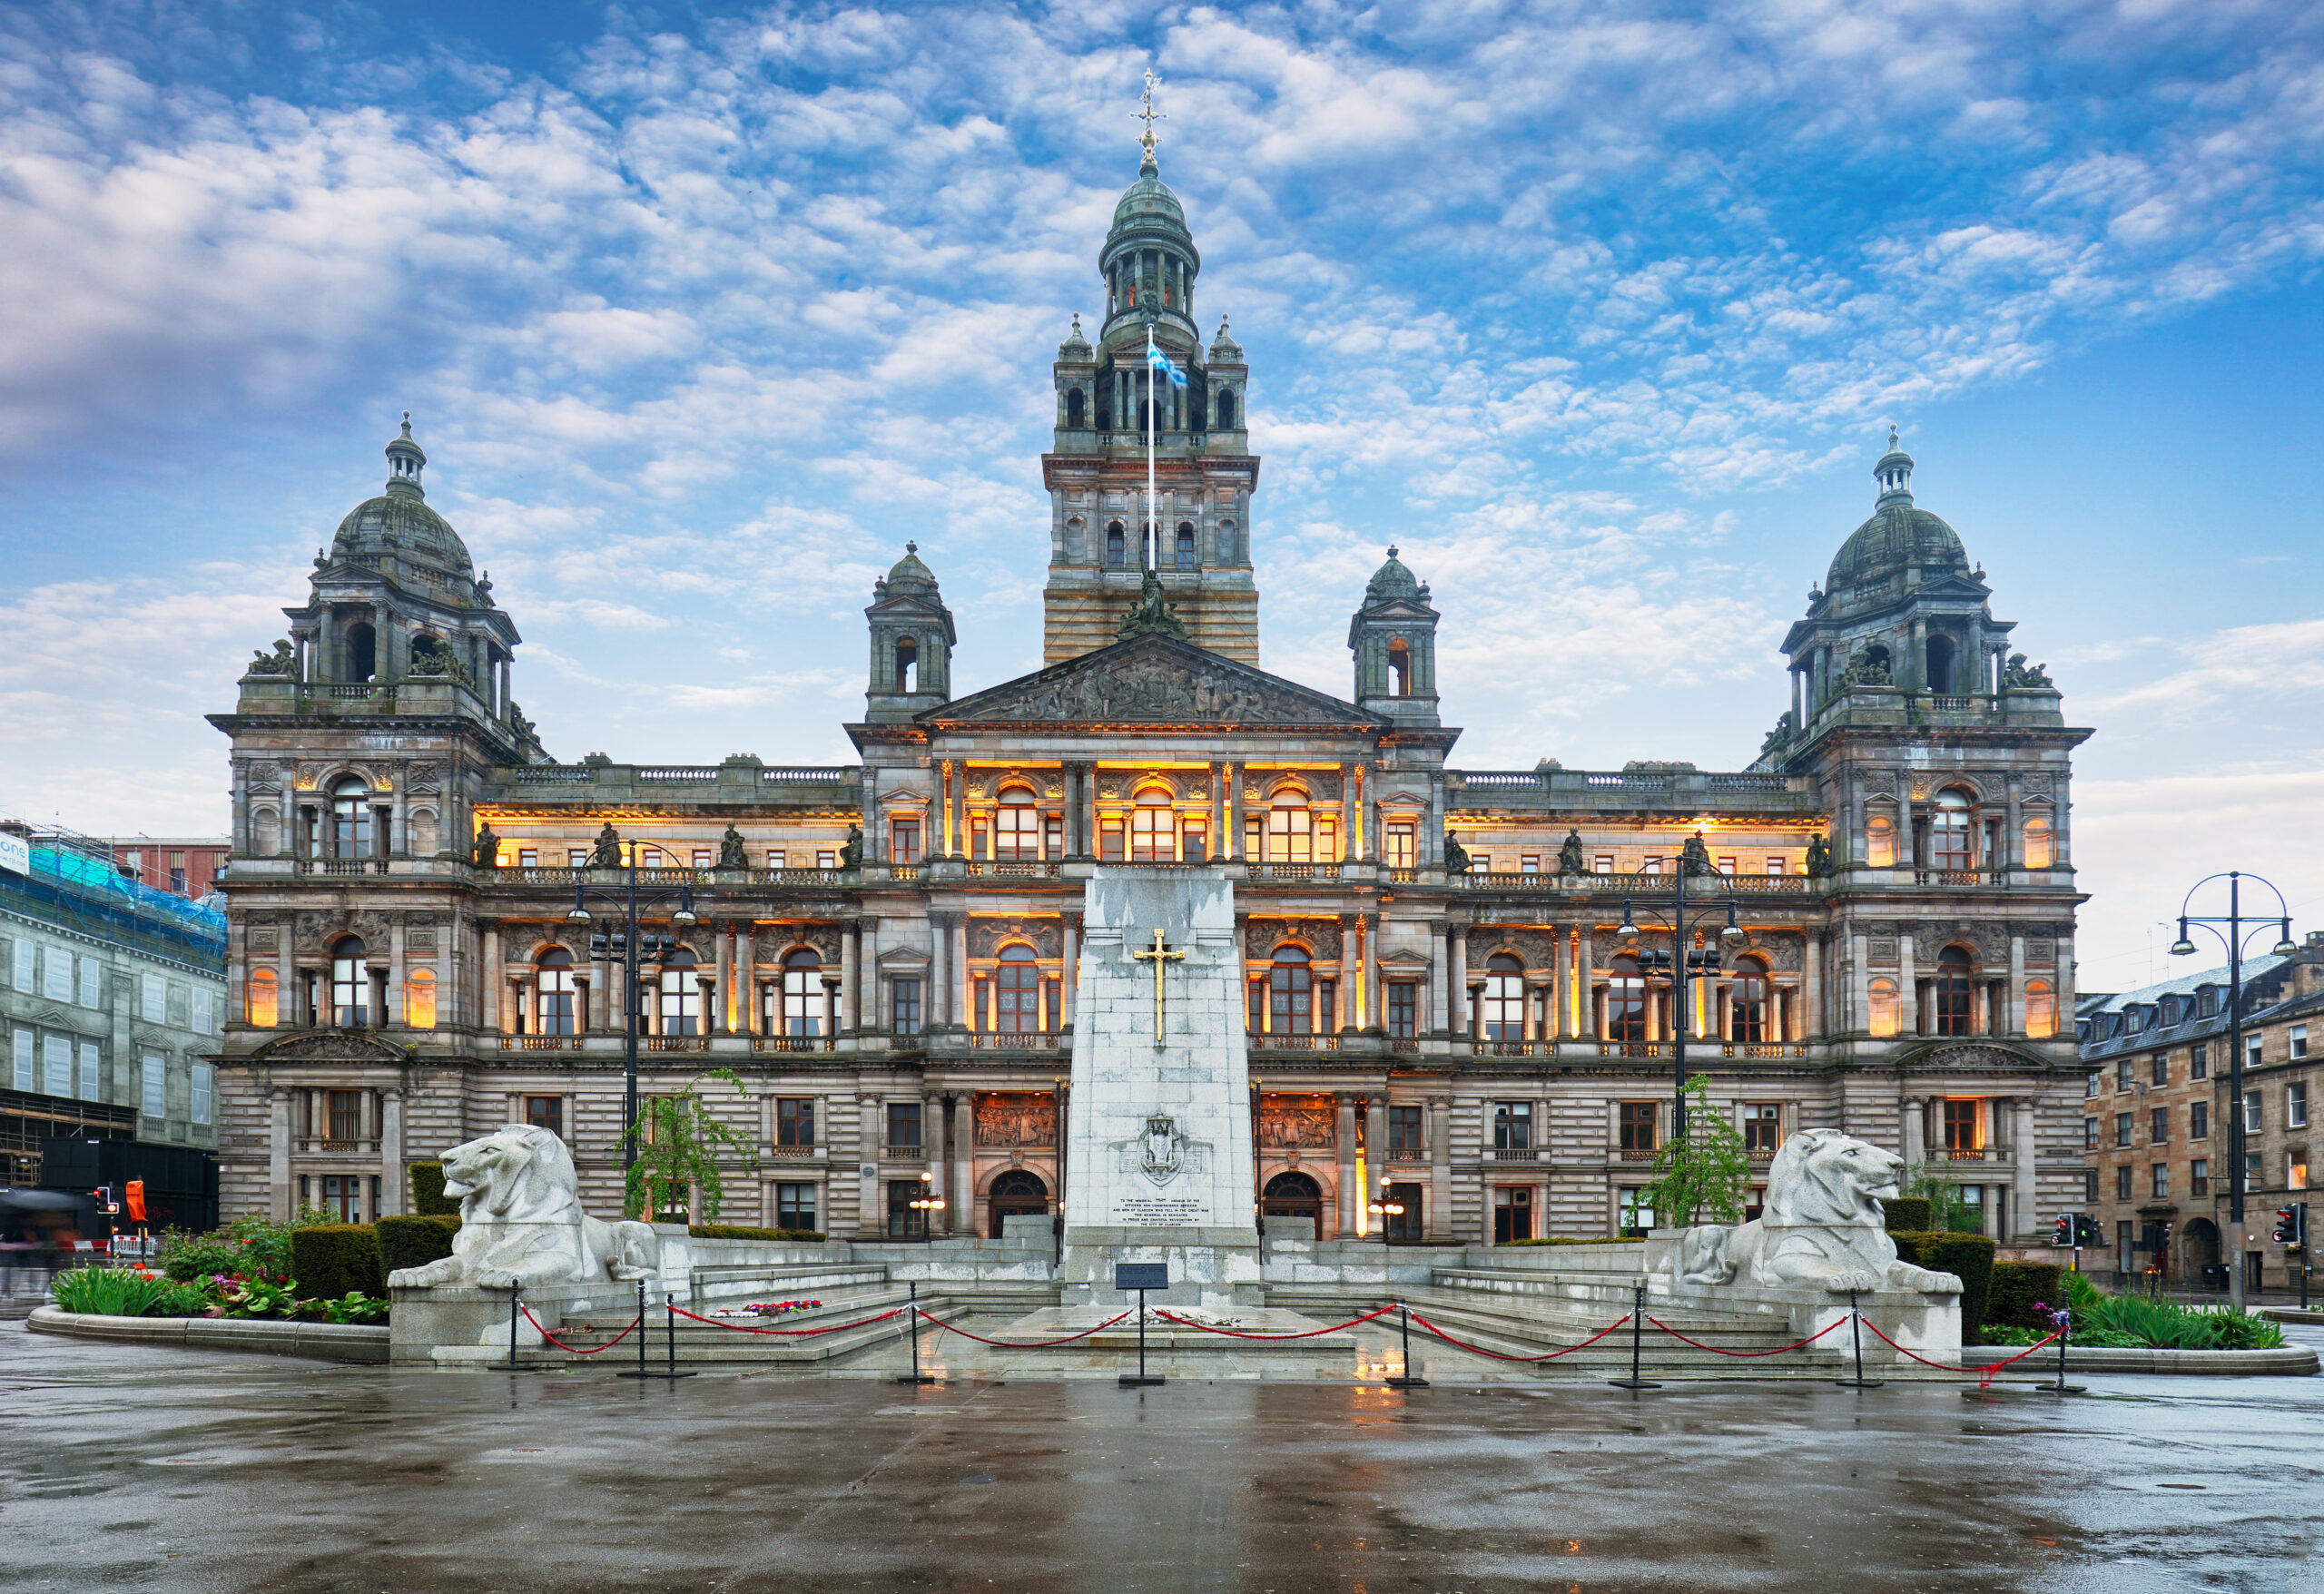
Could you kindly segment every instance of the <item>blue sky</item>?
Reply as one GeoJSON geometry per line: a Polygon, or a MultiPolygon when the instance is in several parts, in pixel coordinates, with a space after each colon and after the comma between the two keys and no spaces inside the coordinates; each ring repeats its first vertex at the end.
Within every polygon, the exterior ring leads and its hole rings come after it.
{"type": "Polygon", "coordinates": [[[559,757],[840,761],[862,689],[861,613],[873,576],[916,537],[961,620],[956,684],[986,684],[1037,664],[1048,363],[1072,312],[1098,306],[1095,254],[1115,197],[1134,174],[1138,75],[1163,75],[1163,164],[1204,249],[1203,319],[1228,313],[1250,359],[1265,664],[1344,694],[1344,616],[1389,541],[1436,588],[1446,708],[1468,767],[1746,763],[1787,699],[1777,641],[1872,497],[1867,469],[1892,422],[1918,458],[1918,501],[1951,520],[2093,739],[2082,754],[2074,827],[2086,886],[2083,983],[2107,989],[2164,973],[2152,931],[2198,875],[2234,864],[2273,874],[2303,916],[2324,914],[2324,868],[2308,833],[2324,799],[2324,594],[2316,558],[2324,182],[2324,20],[2296,3],[1475,4],[1354,7],[637,7],[419,4],[18,5],[0,18],[0,517],[12,579],[0,597],[0,807],[100,830],[210,831],[224,825],[222,742],[205,725],[345,509],[377,488],[398,411],[413,409],[431,487],[525,633],[517,694],[559,757]]]}

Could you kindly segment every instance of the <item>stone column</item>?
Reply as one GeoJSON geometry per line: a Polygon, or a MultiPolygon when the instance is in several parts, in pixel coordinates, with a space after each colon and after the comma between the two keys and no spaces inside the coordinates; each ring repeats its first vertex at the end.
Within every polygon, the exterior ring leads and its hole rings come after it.
{"type": "Polygon", "coordinates": [[[1382,926],[1381,915],[1373,913],[1359,916],[1362,963],[1360,972],[1364,997],[1363,1017],[1368,1028],[1385,1031],[1386,1017],[1383,1008],[1384,993],[1382,983],[1379,941],[1382,926]]]}
{"type": "Polygon", "coordinates": [[[841,950],[842,958],[840,1032],[852,1037],[861,1028],[861,920],[849,918],[841,924],[841,950]]]}
{"type": "Polygon", "coordinates": [[[2034,1233],[2038,1217],[2038,1148],[2036,1141],[2037,1099],[2027,1096],[2014,1102],[2014,1163],[2013,1166],[2011,1229],[2015,1236],[2034,1233]]]}
{"type": "Polygon", "coordinates": [[[2025,1032],[2025,960],[2024,938],[2022,933],[2013,932],[2010,941],[2007,982],[2004,997],[2004,1031],[2011,1037],[2023,1037],[2025,1032]]]}
{"type": "Polygon", "coordinates": [[[924,1000],[923,1025],[930,1029],[939,1028],[950,1023],[950,944],[946,914],[932,912],[928,915],[931,940],[931,959],[924,1000]]]}
{"type": "Polygon", "coordinates": [[[1361,977],[1361,964],[1358,959],[1357,915],[1342,914],[1337,917],[1340,937],[1337,984],[1337,1009],[1334,1016],[1334,1032],[1343,1032],[1354,1028],[1357,1006],[1356,983],[1361,977]]]}
{"type": "Polygon", "coordinates": [[[1909,1167],[1917,1166],[1926,1160],[1925,1140],[1925,1097],[1909,1096],[1904,1098],[1900,1152],[1909,1167]]]}
{"type": "Polygon", "coordinates": [[[404,1092],[400,1087],[383,1090],[379,1097],[380,1196],[379,1216],[404,1215],[407,1177],[405,1161],[404,1092]]]}
{"type": "Polygon", "coordinates": [[[1559,1039],[1574,1038],[1578,1027],[1573,1018],[1573,998],[1574,961],[1571,940],[1568,929],[1559,928],[1554,930],[1555,952],[1552,994],[1553,1011],[1551,1029],[1552,1037],[1559,1039]]]}
{"type": "Polygon", "coordinates": [[[387,999],[385,1008],[387,1022],[399,1026],[405,1022],[405,987],[407,973],[405,923],[400,913],[389,917],[389,934],[387,999]]]}
{"type": "Polygon", "coordinates": [[[1352,1093],[1342,1091],[1336,1094],[1335,1137],[1338,1170],[1335,1200],[1337,1237],[1345,1241],[1357,1237],[1356,1217],[1364,1204],[1364,1192],[1359,1187],[1356,1170],[1355,1122],[1355,1097],[1352,1093]]]}
{"type": "Polygon", "coordinates": [[[1898,956],[1898,990],[1900,1015],[1899,1029],[1901,1034],[1916,1036],[1925,1032],[1921,1022],[1915,967],[1915,948],[1914,931],[1910,925],[1899,924],[1897,936],[1898,956]]]}
{"type": "Polygon", "coordinates": [[[1448,994],[1447,1028],[1464,1036],[1472,1028],[1468,999],[1467,925],[1455,921],[1448,925],[1447,939],[1448,994]]]}
{"type": "Polygon", "coordinates": [[[498,924],[487,921],[483,929],[483,966],[478,983],[483,1004],[482,1028],[488,1031],[503,1031],[501,987],[505,979],[505,966],[501,952],[498,924]]]}
{"type": "Polygon", "coordinates": [[[289,1090],[279,1088],[270,1091],[269,1156],[270,1215],[275,1222],[288,1222],[295,1209],[295,1196],[291,1183],[291,1097],[289,1090]]]}
{"type": "MultiPolygon", "coordinates": [[[[975,1092],[963,1092],[955,1098],[951,1147],[952,1164],[951,1187],[955,1194],[949,1196],[956,1215],[955,1232],[974,1235],[981,1230],[980,1215],[977,1209],[973,1156],[975,1141],[975,1092]]],[[[1059,1193],[1053,1190],[1051,1194],[1053,1203],[1059,1193]]]]}
{"type": "Polygon", "coordinates": [[[1340,839],[1341,857],[1333,861],[1336,862],[1353,860],[1362,855],[1356,831],[1360,813],[1356,806],[1356,784],[1358,767],[1351,763],[1339,765],[1342,789],[1340,839]]]}
{"type": "Polygon", "coordinates": [[[1061,914],[1060,1003],[1059,1028],[1074,1023],[1075,1005],[1078,991],[1078,969],[1082,924],[1081,914],[1068,911],[1061,914]]]}
{"type": "Polygon", "coordinates": [[[1821,937],[1803,931],[1803,969],[1801,998],[1806,1011],[1797,1016],[1801,1020],[1787,1039],[1821,1038],[1827,1032],[1822,1007],[1821,957],[1821,937]]]}
{"type": "Polygon", "coordinates": [[[1251,861],[1245,848],[1244,765],[1239,760],[1226,765],[1229,772],[1228,812],[1226,844],[1222,849],[1222,856],[1228,859],[1242,859],[1247,863],[1251,861]]]}
{"type": "Polygon", "coordinates": [[[1428,1146],[1431,1167],[1428,1209],[1424,1215],[1424,1236],[1431,1240],[1446,1240],[1453,1237],[1451,1224],[1452,1175],[1449,1119],[1451,1104],[1450,1097],[1431,1097],[1428,1105],[1428,1146]]]}
{"type": "Polygon", "coordinates": [[[885,1222],[883,1193],[880,1184],[881,1138],[884,1132],[882,1104],[879,1097],[862,1093],[858,1098],[859,1117],[857,1141],[859,1179],[858,1235],[874,1239],[883,1234],[885,1222]]]}
{"type": "Polygon", "coordinates": [[[966,930],[967,914],[950,915],[951,957],[952,978],[957,1002],[954,1010],[957,1014],[970,1015],[969,1004],[973,995],[973,988],[970,981],[966,930]]]}

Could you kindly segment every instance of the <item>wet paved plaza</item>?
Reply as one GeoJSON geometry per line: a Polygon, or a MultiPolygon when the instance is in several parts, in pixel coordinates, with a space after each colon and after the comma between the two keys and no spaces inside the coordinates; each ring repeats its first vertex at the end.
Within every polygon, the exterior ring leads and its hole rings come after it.
{"type": "MultiPolygon", "coordinates": [[[[785,1372],[713,1372],[669,1384],[586,1373],[432,1373],[51,1339],[0,1324],[0,1503],[7,1530],[0,1588],[432,1593],[437,1590],[1117,1589],[1491,1594],[1504,1590],[2290,1590],[2324,1589],[2324,1379],[2085,1378],[2092,1393],[2063,1402],[2013,1387],[1967,1398],[1957,1384],[1898,1384],[1858,1393],[1811,1382],[1677,1384],[1640,1395],[1579,1382],[1485,1381],[1470,1357],[1424,1362],[1437,1386],[1407,1393],[1287,1370],[1259,1382],[1218,1361],[1183,1357],[1197,1374],[1153,1392],[1011,1370],[1000,1353],[940,1365],[951,1381],[929,1388],[785,1372]]],[[[1364,1353],[1374,1373],[1394,1360],[1384,1339],[1364,1353]]]]}

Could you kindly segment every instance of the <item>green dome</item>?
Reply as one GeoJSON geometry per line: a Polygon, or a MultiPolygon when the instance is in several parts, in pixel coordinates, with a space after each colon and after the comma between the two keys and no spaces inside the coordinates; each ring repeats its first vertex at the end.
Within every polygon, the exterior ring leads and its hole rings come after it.
{"type": "Polygon", "coordinates": [[[381,496],[362,502],[346,516],[335,533],[333,546],[335,555],[394,554],[440,564],[465,576],[472,572],[470,555],[453,528],[424,502],[416,489],[399,480],[381,496]]]}
{"type": "Polygon", "coordinates": [[[917,556],[915,542],[908,542],[906,555],[891,567],[881,585],[889,593],[908,592],[932,594],[938,592],[938,583],[931,571],[917,556]]]}
{"type": "Polygon", "coordinates": [[[1125,192],[1118,203],[1108,238],[1131,230],[1165,229],[1190,238],[1181,201],[1158,177],[1158,168],[1150,162],[1141,166],[1139,177],[1125,192]]]}
{"type": "Polygon", "coordinates": [[[1908,498],[1883,506],[1848,537],[1829,566],[1825,590],[1832,595],[1880,583],[1910,568],[1917,568],[1925,576],[1969,573],[1969,561],[1961,539],[1945,520],[1931,512],[1912,506],[1908,498]]]}
{"type": "Polygon", "coordinates": [[[1397,556],[1398,549],[1391,546],[1386,560],[1373,576],[1367,585],[1367,595],[1374,598],[1419,596],[1422,589],[1417,579],[1397,556]]]}

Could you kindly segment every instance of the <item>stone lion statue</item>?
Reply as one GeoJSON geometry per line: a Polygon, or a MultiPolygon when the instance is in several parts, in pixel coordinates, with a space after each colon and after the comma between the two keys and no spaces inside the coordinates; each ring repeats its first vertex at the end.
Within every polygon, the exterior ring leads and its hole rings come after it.
{"type": "Polygon", "coordinates": [[[1955,1294],[1963,1288],[1958,1277],[1902,1263],[1886,1228],[1880,1196],[1896,1195],[1904,1161],[1893,1154],[1837,1130],[1809,1128],[1787,1138],[1770,1165],[1762,1218],[1736,1226],[1710,1225],[1689,1228],[1679,1238],[1673,1270],[1679,1285],[1739,1284],[1833,1291],[1891,1289],[1955,1294]]]}
{"type": "Polygon", "coordinates": [[[628,1221],[607,1223],[586,1215],[578,1203],[576,1167],[564,1141],[545,1128],[513,1124],[453,1148],[443,1156],[444,1192],[459,1197],[462,1221],[451,1256],[389,1274],[389,1286],[474,1285],[490,1288],[651,1277],[658,1259],[658,1241],[648,1225],[628,1221]]]}

